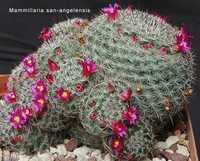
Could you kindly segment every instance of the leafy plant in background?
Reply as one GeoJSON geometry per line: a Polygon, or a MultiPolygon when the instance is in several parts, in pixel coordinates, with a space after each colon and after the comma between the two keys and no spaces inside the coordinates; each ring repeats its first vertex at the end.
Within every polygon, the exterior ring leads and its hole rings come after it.
{"type": "Polygon", "coordinates": [[[39,37],[44,42],[37,52],[25,58],[21,64],[13,70],[8,83],[9,92],[4,97],[4,101],[1,102],[2,110],[0,123],[2,143],[3,146],[16,147],[29,152],[39,151],[61,142],[67,136],[76,137],[81,143],[98,148],[103,147],[111,153],[113,157],[123,160],[129,160],[143,158],[151,151],[154,143],[154,135],[164,127],[182,108],[186,101],[186,96],[190,96],[192,92],[191,88],[193,77],[193,58],[189,42],[190,37],[184,26],[178,30],[167,23],[163,17],[158,15],[153,15],[130,8],[121,11],[119,4],[114,4],[102,9],[102,15],[98,16],[89,22],[88,20],[76,19],[65,21],[55,25],[51,28],[46,27],[42,31],[39,37]],[[92,143],[95,139],[95,145],[92,143]]]}

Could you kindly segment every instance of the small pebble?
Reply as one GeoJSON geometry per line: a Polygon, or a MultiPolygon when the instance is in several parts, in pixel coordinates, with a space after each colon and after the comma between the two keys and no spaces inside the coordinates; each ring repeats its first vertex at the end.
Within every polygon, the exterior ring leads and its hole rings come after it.
{"type": "Polygon", "coordinates": [[[42,153],[44,154],[39,154],[37,155],[39,159],[39,161],[53,161],[54,160],[53,156],[49,153],[42,153]]]}
{"type": "Polygon", "coordinates": [[[19,161],[29,161],[30,160],[30,156],[24,155],[20,155],[19,156],[18,155],[19,161]]]}
{"type": "Polygon", "coordinates": [[[64,142],[66,149],[66,150],[71,152],[75,150],[78,146],[78,142],[77,139],[71,138],[73,139],[67,140],[64,141],[64,142]]]}
{"type": "Polygon", "coordinates": [[[57,145],[57,153],[60,155],[65,155],[63,156],[67,155],[67,151],[65,147],[65,145],[61,144],[62,145],[57,145]]]}
{"type": "Polygon", "coordinates": [[[81,146],[83,147],[80,147],[74,150],[74,153],[77,157],[77,161],[86,161],[90,156],[87,155],[90,154],[92,150],[92,149],[89,148],[85,146],[81,146]]]}
{"type": "MultiPolygon", "coordinates": [[[[28,160],[26,161],[40,161],[38,157],[36,156],[34,156],[28,160]]],[[[24,159],[23,161],[25,161],[24,159]]]]}
{"type": "Polygon", "coordinates": [[[167,161],[163,158],[161,159],[157,158],[153,158],[153,160],[151,161],[167,161]]]}
{"type": "Polygon", "coordinates": [[[166,149],[165,151],[173,154],[174,152],[174,151],[170,149],[166,149]]]}
{"type": "Polygon", "coordinates": [[[2,159],[3,161],[7,161],[8,160],[9,161],[10,159],[10,152],[6,150],[4,152],[3,150],[3,155],[2,159]]]}
{"type": "Polygon", "coordinates": [[[156,149],[163,149],[161,150],[167,149],[167,143],[165,142],[158,142],[155,146],[156,149]]]}
{"type": "Polygon", "coordinates": [[[173,145],[176,144],[179,140],[180,139],[176,136],[171,136],[169,137],[168,137],[166,141],[167,147],[168,148],[169,148],[173,145]]]}
{"type": "Polygon", "coordinates": [[[93,156],[93,157],[88,158],[87,161],[97,161],[97,158],[93,156]]]}
{"type": "Polygon", "coordinates": [[[57,153],[57,149],[53,147],[50,147],[50,153],[53,154],[57,153]]]}
{"type": "Polygon", "coordinates": [[[179,145],[177,145],[178,149],[177,148],[176,153],[181,154],[184,156],[189,157],[190,155],[189,151],[188,151],[187,147],[177,144],[179,145]]]}

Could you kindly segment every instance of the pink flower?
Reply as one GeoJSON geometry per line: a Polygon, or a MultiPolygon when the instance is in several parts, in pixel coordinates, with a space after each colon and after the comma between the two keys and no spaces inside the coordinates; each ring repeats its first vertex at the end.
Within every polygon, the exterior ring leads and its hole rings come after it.
{"type": "Polygon", "coordinates": [[[115,88],[113,84],[110,82],[108,82],[107,87],[108,94],[109,92],[110,94],[114,92],[115,92],[115,88]]]}
{"type": "Polygon", "coordinates": [[[124,123],[120,120],[118,121],[113,121],[112,124],[112,128],[113,132],[121,137],[125,136],[127,132],[127,128],[124,123]]]}
{"type": "Polygon", "coordinates": [[[48,97],[44,95],[34,95],[32,99],[32,106],[36,112],[43,112],[44,109],[47,103],[48,97]]]}
{"type": "Polygon", "coordinates": [[[118,136],[112,136],[109,140],[109,145],[114,153],[116,155],[117,155],[123,152],[124,146],[124,139],[118,136]]]}
{"type": "Polygon", "coordinates": [[[39,71],[35,68],[37,67],[28,67],[30,68],[26,68],[25,71],[25,75],[32,78],[35,77],[38,72],[39,71]]]}
{"type": "Polygon", "coordinates": [[[71,92],[71,91],[68,90],[63,88],[64,87],[61,87],[57,89],[56,92],[56,96],[59,100],[67,102],[70,102],[72,100],[73,96],[71,92]]]}
{"type": "Polygon", "coordinates": [[[125,111],[122,112],[122,117],[123,119],[128,121],[129,123],[129,124],[133,125],[131,124],[136,125],[139,121],[140,116],[139,112],[136,107],[132,106],[128,107],[125,111]]]}
{"type": "Polygon", "coordinates": [[[191,44],[190,46],[189,41],[191,37],[187,31],[185,26],[182,26],[180,30],[179,31],[179,32],[176,36],[176,50],[179,52],[186,53],[190,52],[191,48],[191,44]]]}
{"type": "Polygon", "coordinates": [[[61,47],[57,47],[56,49],[55,47],[55,51],[56,55],[61,55],[62,54],[62,50],[61,47]]]}
{"type": "Polygon", "coordinates": [[[15,129],[21,129],[23,126],[24,125],[28,122],[28,118],[23,111],[23,108],[22,107],[18,107],[16,108],[11,110],[8,115],[7,118],[11,126],[15,129]]]}
{"type": "Polygon", "coordinates": [[[83,77],[87,77],[91,75],[96,72],[96,65],[95,61],[91,60],[93,59],[88,58],[80,62],[82,67],[82,75],[83,77]]]}
{"type": "Polygon", "coordinates": [[[132,35],[131,38],[132,42],[134,42],[134,43],[138,41],[138,39],[139,39],[137,35],[132,35]]]}
{"type": "Polygon", "coordinates": [[[168,48],[167,48],[163,46],[163,47],[160,48],[160,52],[162,55],[166,55],[168,52],[168,48]]]}
{"type": "Polygon", "coordinates": [[[52,74],[48,74],[47,73],[46,78],[51,85],[55,80],[54,76],[52,74]]]}
{"type": "Polygon", "coordinates": [[[43,41],[46,41],[50,39],[51,37],[52,39],[53,34],[52,30],[48,27],[44,27],[40,33],[39,37],[38,38],[43,41]]]}
{"type": "Polygon", "coordinates": [[[107,18],[110,22],[114,21],[118,18],[119,14],[119,6],[116,2],[113,6],[110,4],[109,3],[109,7],[106,7],[102,9],[103,13],[107,16],[107,18]]]}
{"type": "Polygon", "coordinates": [[[12,103],[10,104],[15,103],[16,103],[17,100],[16,91],[14,90],[4,95],[4,99],[6,102],[7,103],[12,103]]]}
{"type": "Polygon", "coordinates": [[[51,72],[54,72],[59,70],[60,68],[56,62],[50,59],[48,59],[48,67],[51,72]]]}
{"type": "Polygon", "coordinates": [[[47,85],[44,80],[37,80],[32,86],[32,93],[35,95],[45,95],[46,94],[48,90],[47,85]]]}
{"type": "Polygon", "coordinates": [[[96,120],[98,115],[97,116],[97,112],[92,112],[89,117],[90,117],[91,120],[96,120]]]}
{"type": "Polygon", "coordinates": [[[23,59],[23,63],[25,68],[34,67],[36,62],[36,59],[31,55],[29,56],[28,56],[23,59]]]}
{"type": "Polygon", "coordinates": [[[78,18],[73,21],[73,26],[76,28],[81,28],[83,21],[82,19],[78,19],[78,18]]]}
{"type": "Polygon", "coordinates": [[[125,102],[130,101],[130,99],[133,97],[133,93],[131,88],[127,88],[129,89],[123,91],[120,95],[120,99],[125,102]]]}
{"type": "Polygon", "coordinates": [[[186,26],[182,26],[179,31],[177,35],[176,34],[176,38],[177,42],[187,41],[190,40],[191,37],[188,32],[186,28],[186,26]]]}
{"type": "Polygon", "coordinates": [[[33,111],[31,107],[24,107],[23,106],[22,111],[28,118],[31,118],[33,115],[33,111]]]}
{"type": "Polygon", "coordinates": [[[76,85],[76,92],[81,93],[79,92],[83,92],[85,88],[84,84],[80,83],[79,83],[77,84],[76,85]]]}
{"type": "Polygon", "coordinates": [[[145,43],[141,45],[141,47],[148,50],[149,49],[151,49],[155,46],[154,43],[150,42],[146,43],[145,43]]]}
{"type": "Polygon", "coordinates": [[[191,48],[191,45],[187,44],[189,43],[185,41],[181,42],[180,43],[176,45],[176,50],[179,52],[181,52],[185,54],[186,53],[190,52],[191,48]]]}

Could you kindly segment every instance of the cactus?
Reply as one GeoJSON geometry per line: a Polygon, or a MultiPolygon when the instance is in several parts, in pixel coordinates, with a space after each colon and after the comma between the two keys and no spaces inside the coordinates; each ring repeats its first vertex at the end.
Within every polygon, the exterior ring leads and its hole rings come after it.
{"type": "Polygon", "coordinates": [[[154,122],[161,121],[164,125],[164,120],[168,120],[180,111],[182,102],[186,100],[184,93],[186,89],[191,88],[191,83],[193,79],[193,72],[192,68],[193,64],[192,53],[183,54],[174,50],[174,45],[176,41],[176,35],[180,32],[176,30],[171,26],[159,18],[137,10],[129,11],[124,10],[120,11],[118,19],[113,22],[107,20],[106,16],[102,15],[94,19],[84,31],[84,34],[87,41],[84,47],[86,53],[99,64],[105,75],[104,77],[114,79],[124,80],[134,89],[135,99],[140,107],[145,113],[147,118],[154,122]],[[171,103],[168,111],[166,109],[166,99],[171,103]],[[138,86],[142,86],[142,92],[137,92],[138,86]],[[162,53],[165,48],[166,54],[162,53]]]}
{"type": "Polygon", "coordinates": [[[152,149],[154,142],[154,136],[159,125],[159,130],[179,112],[186,101],[186,96],[191,95],[191,89],[193,77],[193,57],[188,44],[189,37],[184,28],[178,30],[167,23],[160,17],[152,15],[136,10],[119,10],[119,6],[116,4],[103,9],[103,14],[95,18],[90,22],[86,20],[75,19],[66,21],[55,25],[51,28],[45,28],[41,33],[40,38],[45,41],[40,48],[36,52],[25,59],[12,73],[8,85],[10,92],[8,104],[1,103],[4,109],[1,113],[1,117],[0,125],[1,131],[0,136],[3,138],[2,145],[6,146],[17,147],[28,152],[40,151],[45,149],[54,144],[59,143],[68,135],[76,138],[82,143],[94,147],[103,147],[111,153],[113,157],[123,160],[139,159],[145,157],[152,149]],[[30,107],[34,109],[31,117],[23,111],[25,107],[30,107]],[[11,143],[10,137],[15,137],[16,146],[11,143]],[[74,121],[75,118],[80,121],[74,121]],[[92,144],[95,139],[95,145],[92,144]],[[11,121],[4,121],[8,119],[11,121]]]}
{"type": "MultiPolygon", "coordinates": [[[[41,53],[42,50],[45,50],[45,45],[49,44],[54,44],[54,40],[50,40],[48,43],[44,43],[42,47],[35,54],[31,54],[20,63],[12,72],[9,79],[8,86],[9,91],[15,91],[16,95],[16,99],[14,103],[2,103],[6,110],[2,111],[1,132],[1,136],[5,141],[3,146],[15,147],[15,149],[21,150],[27,152],[33,152],[43,150],[53,144],[60,142],[65,139],[65,132],[69,127],[71,123],[70,119],[73,117],[72,113],[75,107],[72,103],[71,110],[66,110],[66,104],[62,103],[62,102],[55,99],[55,91],[57,87],[54,85],[50,86],[51,84],[46,76],[48,73],[48,68],[44,62],[48,62],[48,59],[54,55],[45,56],[46,52],[41,53]],[[45,103],[45,105],[41,111],[34,111],[32,119],[28,123],[23,129],[18,130],[11,128],[8,121],[5,121],[8,113],[19,106],[28,107],[32,107],[33,94],[32,87],[39,80],[43,80],[48,90],[48,92],[45,97],[48,97],[48,102],[45,103]],[[27,61],[25,63],[25,59],[32,60],[33,71],[29,72],[26,67],[30,65],[27,61]],[[23,141],[14,141],[14,145],[11,141],[13,137],[17,137],[18,136],[23,137],[23,141]],[[60,137],[59,137],[57,133],[60,133],[60,137]]],[[[70,59],[69,63],[60,67],[60,70],[58,74],[55,74],[55,79],[56,85],[60,86],[67,85],[68,80],[65,79],[63,83],[62,75],[70,74],[76,80],[76,72],[78,72],[79,79],[81,79],[81,67],[77,65],[76,59],[70,59]],[[66,74],[66,66],[70,70],[66,74]]],[[[56,43],[59,38],[61,39],[62,34],[66,32],[70,22],[66,22],[55,25],[51,30],[54,30],[57,35],[58,39],[55,40],[56,43]],[[59,35],[60,31],[63,33],[59,35]]],[[[67,54],[65,58],[61,56],[60,60],[66,59],[67,54]]],[[[81,83],[82,80],[78,81],[76,81],[81,83]]],[[[68,41],[69,43],[72,41],[68,41]]],[[[74,84],[76,83],[74,80],[74,84]]]]}

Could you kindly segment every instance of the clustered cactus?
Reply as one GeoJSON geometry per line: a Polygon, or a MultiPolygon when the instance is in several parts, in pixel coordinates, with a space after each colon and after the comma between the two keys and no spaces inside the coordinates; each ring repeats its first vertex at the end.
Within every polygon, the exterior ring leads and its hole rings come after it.
{"type": "Polygon", "coordinates": [[[177,114],[182,108],[186,101],[186,96],[191,95],[192,91],[191,87],[193,78],[193,59],[189,42],[190,36],[183,26],[178,30],[170,25],[160,15],[153,15],[133,9],[120,10],[118,5],[114,4],[102,9],[102,14],[90,21],[81,19],[76,19],[65,21],[55,25],[51,28],[45,27],[39,36],[44,42],[36,52],[26,57],[19,66],[14,69],[9,79],[8,86],[9,91],[1,101],[0,126],[0,134],[2,146],[29,152],[41,151],[62,141],[67,136],[74,137],[78,139],[80,143],[99,148],[103,147],[110,152],[112,156],[121,160],[126,160],[139,159],[145,157],[153,148],[155,131],[159,130],[177,114]]]}

